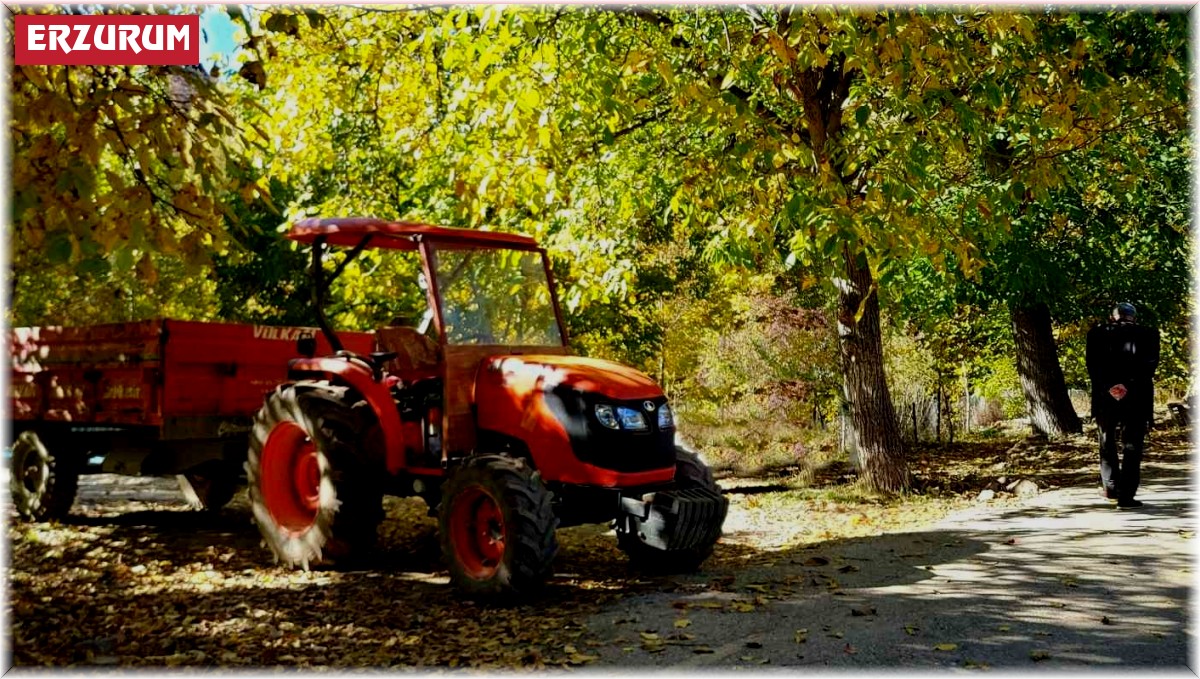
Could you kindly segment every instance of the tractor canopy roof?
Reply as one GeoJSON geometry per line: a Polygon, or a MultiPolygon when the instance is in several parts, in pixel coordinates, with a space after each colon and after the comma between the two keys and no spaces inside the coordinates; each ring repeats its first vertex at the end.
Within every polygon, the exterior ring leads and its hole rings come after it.
{"type": "Polygon", "coordinates": [[[372,236],[370,247],[406,250],[415,250],[422,239],[444,245],[463,247],[537,249],[537,243],[533,238],[524,235],[459,228],[445,227],[409,222],[390,221],[367,217],[344,217],[340,218],[309,218],[294,223],[288,234],[289,239],[310,244],[323,235],[329,245],[352,247],[359,245],[364,237],[372,236]]]}

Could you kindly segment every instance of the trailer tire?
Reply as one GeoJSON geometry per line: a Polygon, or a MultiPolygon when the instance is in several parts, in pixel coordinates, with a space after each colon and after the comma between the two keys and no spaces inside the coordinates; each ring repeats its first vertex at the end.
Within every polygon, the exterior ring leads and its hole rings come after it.
{"type": "Polygon", "coordinates": [[[237,473],[226,463],[214,461],[205,463],[176,476],[178,482],[186,502],[195,509],[211,512],[217,512],[231,501],[236,493],[238,485],[237,473]]]}
{"type": "Polygon", "coordinates": [[[21,518],[32,521],[40,521],[65,518],[74,502],[78,488],[79,464],[63,454],[53,455],[36,431],[26,430],[16,437],[13,443],[10,472],[10,489],[15,509],[21,518]]]}
{"type": "Polygon", "coordinates": [[[382,513],[381,471],[372,467],[359,438],[367,426],[359,412],[351,407],[357,399],[346,388],[315,382],[278,387],[255,417],[246,464],[248,497],[252,513],[266,544],[280,564],[305,568],[321,563],[345,565],[363,556],[374,544],[382,513]]]}
{"type": "Polygon", "coordinates": [[[473,457],[450,472],[442,487],[438,516],[440,542],[452,583],[463,593],[502,597],[514,597],[538,591],[551,573],[552,562],[558,548],[555,532],[558,524],[551,505],[552,494],[541,481],[540,475],[523,460],[502,455],[487,454],[473,457]]]}
{"type": "MultiPolygon", "coordinates": [[[[646,544],[629,532],[617,530],[618,547],[629,557],[632,567],[644,572],[660,574],[690,572],[695,571],[711,554],[719,535],[718,530],[712,542],[689,549],[666,551],[646,544]]],[[[714,479],[712,472],[696,453],[677,446],[675,483],[677,488],[706,488],[719,493],[720,489],[714,479]]]]}

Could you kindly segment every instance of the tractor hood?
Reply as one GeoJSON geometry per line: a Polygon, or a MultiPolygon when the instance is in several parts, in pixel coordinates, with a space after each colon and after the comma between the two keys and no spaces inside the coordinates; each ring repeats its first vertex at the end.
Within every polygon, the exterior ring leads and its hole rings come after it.
{"type": "Polygon", "coordinates": [[[637,370],[611,361],[575,356],[553,355],[513,355],[493,357],[485,367],[501,372],[505,382],[524,382],[541,378],[541,389],[547,391],[559,386],[566,386],[581,392],[600,395],[619,400],[659,398],[663,395],[661,388],[649,377],[637,370]]]}

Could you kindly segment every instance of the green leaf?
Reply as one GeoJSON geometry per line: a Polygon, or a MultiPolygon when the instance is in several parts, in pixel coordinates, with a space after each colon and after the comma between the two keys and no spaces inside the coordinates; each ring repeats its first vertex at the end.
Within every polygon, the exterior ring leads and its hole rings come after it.
{"type": "Polygon", "coordinates": [[[57,265],[61,265],[70,262],[73,251],[73,247],[69,235],[63,231],[55,231],[47,238],[46,253],[48,262],[57,265]]]}

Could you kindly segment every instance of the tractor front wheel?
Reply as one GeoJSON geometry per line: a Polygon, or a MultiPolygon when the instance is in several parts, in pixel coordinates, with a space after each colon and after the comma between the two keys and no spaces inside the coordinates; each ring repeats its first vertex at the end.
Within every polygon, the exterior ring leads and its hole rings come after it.
{"type": "Polygon", "coordinates": [[[359,411],[353,408],[347,389],[320,383],[280,386],[255,417],[246,465],[249,501],[256,524],[279,563],[306,568],[315,563],[347,562],[372,548],[382,514],[382,493],[378,478],[381,471],[372,468],[358,438],[366,428],[359,411]]]}
{"type": "Polygon", "coordinates": [[[453,584],[466,593],[489,595],[520,595],[538,589],[551,573],[552,560],[558,550],[555,532],[558,523],[551,506],[551,495],[535,472],[522,460],[500,455],[482,455],[472,458],[452,471],[443,485],[438,513],[441,545],[453,584]]]}
{"type": "Polygon", "coordinates": [[[62,453],[52,454],[43,440],[35,431],[27,430],[17,436],[11,448],[10,489],[14,505],[21,518],[32,521],[43,521],[51,519],[60,519],[66,516],[74,502],[78,486],[79,466],[62,453]]]}

